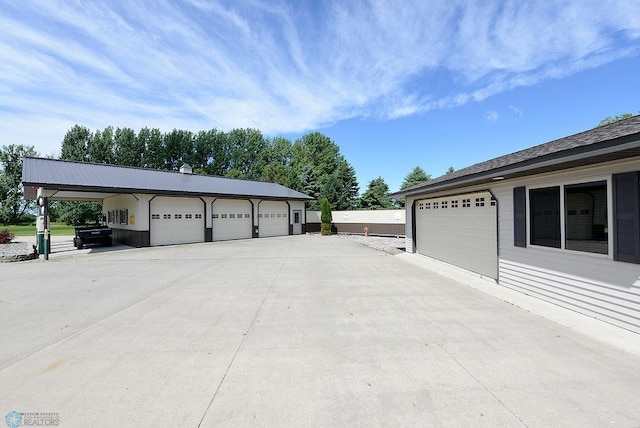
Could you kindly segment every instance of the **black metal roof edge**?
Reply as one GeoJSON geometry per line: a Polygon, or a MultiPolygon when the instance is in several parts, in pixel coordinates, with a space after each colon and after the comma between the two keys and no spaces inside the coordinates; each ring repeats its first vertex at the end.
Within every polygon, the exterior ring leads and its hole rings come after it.
{"type": "MultiPolygon", "coordinates": [[[[397,192],[391,193],[390,196],[395,198],[409,196],[442,187],[447,188],[456,187],[457,183],[464,181],[461,185],[466,186],[476,184],[493,176],[507,173],[512,170],[530,166],[533,174],[535,165],[555,160],[560,161],[564,158],[596,151],[635,141],[640,148],[640,132],[633,133],[585,145],[575,147],[550,153],[508,164],[495,168],[490,168],[474,173],[464,173],[465,170],[471,169],[480,165],[495,162],[501,159],[544,146],[579,137],[584,134],[588,134],[601,129],[596,128],[591,130],[585,131],[505,155],[501,156],[466,167],[451,174],[451,178],[447,179],[447,174],[428,181],[397,192]]],[[[620,121],[606,126],[612,126],[624,121],[620,121]]],[[[625,120],[637,119],[638,115],[625,120]]]]}

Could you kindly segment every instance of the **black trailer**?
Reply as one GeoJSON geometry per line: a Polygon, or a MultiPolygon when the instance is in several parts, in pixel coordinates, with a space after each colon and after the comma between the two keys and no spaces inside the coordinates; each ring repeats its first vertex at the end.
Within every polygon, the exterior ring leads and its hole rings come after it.
{"type": "Polygon", "coordinates": [[[112,246],[112,236],[111,238],[112,231],[108,226],[97,225],[93,226],[75,227],[75,236],[72,242],[77,249],[82,249],[85,244],[100,244],[104,246],[112,246]]]}

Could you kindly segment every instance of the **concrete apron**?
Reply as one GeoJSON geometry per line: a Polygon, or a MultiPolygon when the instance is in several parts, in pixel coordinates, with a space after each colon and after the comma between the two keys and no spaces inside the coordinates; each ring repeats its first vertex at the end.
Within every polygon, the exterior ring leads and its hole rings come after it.
{"type": "Polygon", "coordinates": [[[4,265],[0,283],[0,398],[0,412],[51,413],[59,417],[59,426],[163,426],[177,422],[183,426],[334,426],[408,425],[565,426],[640,426],[639,357],[465,285],[453,278],[406,261],[412,256],[390,256],[355,243],[330,237],[298,236],[115,251],[4,265]]]}

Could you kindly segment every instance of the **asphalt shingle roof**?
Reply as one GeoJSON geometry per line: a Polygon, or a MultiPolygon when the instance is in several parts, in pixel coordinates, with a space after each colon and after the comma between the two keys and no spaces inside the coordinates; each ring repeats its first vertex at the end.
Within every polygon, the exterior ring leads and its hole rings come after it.
{"type": "Polygon", "coordinates": [[[52,159],[24,157],[22,181],[25,186],[38,186],[51,189],[97,191],[116,193],[123,192],[203,195],[243,197],[256,197],[276,199],[301,200],[313,199],[311,197],[281,185],[274,183],[193,174],[100,164],[52,159]]]}
{"type": "Polygon", "coordinates": [[[578,149],[588,148],[597,144],[640,133],[640,114],[627,119],[549,142],[479,163],[473,165],[394,193],[397,196],[405,195],[416,190],[425,189],[438,185],[468,177],[485,175],[490,172],[527,163],[535,167],[535,161],[542,161],[552,156],[570,155],[578,149]]]}

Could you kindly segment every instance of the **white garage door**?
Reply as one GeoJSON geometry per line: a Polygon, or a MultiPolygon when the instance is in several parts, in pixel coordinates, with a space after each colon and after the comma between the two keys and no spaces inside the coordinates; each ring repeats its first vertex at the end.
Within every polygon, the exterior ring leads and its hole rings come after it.
{"type": "Polygon", "coordinates": [[[213,241],[217,241],[252,238],[252,218],[251,214],[252,208],[250,201],[242,200],[217,199],[213,202],[212,209],[212,215],[213,241]]]}
{"type": "Polygon", "coordinates": [[[489,192],[479,192],[470,194],[447,197],[417,200],[415,209],[416,217],[416,244],[418,253],[459,266],[492,278],[497,278],[497,210],[496,203],[489,192]]]}
{"type": "Polygon", "coordinates": [[[259,205],[259,237],[282,236],[289,234],[289,224],[288,211],[289,207],[286,202],[268,201],[262,201],[259,205]]]}
{"type": "Polygon", "coordinates": [[[157,197],[151,201],[150,208],[151,213],[150,228],[150,246],[187,243],[204,242],[204,232],[205,228],[204,217],[204,205],[203,201],[197,198],[157,197]]]}

